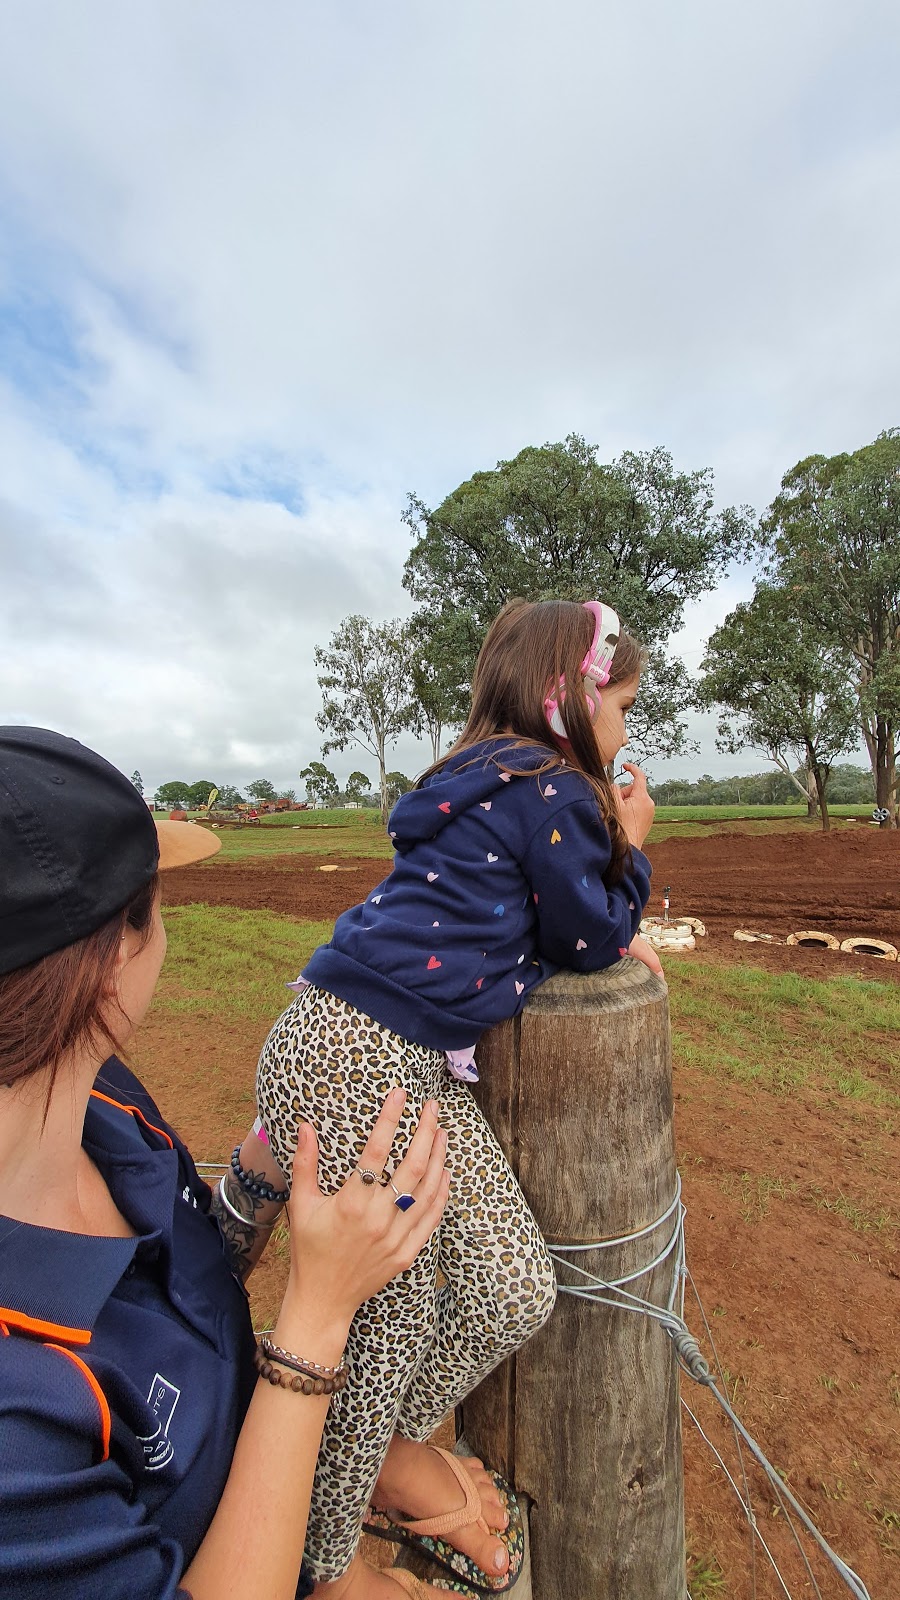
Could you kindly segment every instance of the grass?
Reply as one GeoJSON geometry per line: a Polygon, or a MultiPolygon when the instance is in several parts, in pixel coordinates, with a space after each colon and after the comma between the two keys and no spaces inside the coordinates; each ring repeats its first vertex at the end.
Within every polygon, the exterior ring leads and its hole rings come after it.
{"type": "Polygon", "coordinates": [[[758,968],[671,964],[666,968],[673,1016],[673,1047],[677,1061],[783,1094],[808,1082],[846,1098],[882,1107],[900,1108],[900,1068],[897,1063],[896,1040],[900,1032],[900,987],[849,978],[813,980],[796,973],[773,974],[758,968]]]}
{"type": "MultiPolygon", "coordinates": [[[[678,822],[713,821],[731,822],[738,820],[782,820],[807,821],[807,810],[803,803],[795,804],[774,805],[715,806],[711,805],[657,806],[656,819],[665,822],[678,822]]],[[[854,818],[861,820],[870,818],[875,802],[859,802],[855,804],[841,804],[829,807],[829,814],[834,818],[854,818]]],[[[820,825],[816,819],[812,819],[812,825],[816,827],[820,825]]]]}
{"type": "Polygon", "coordinates": [[[259,827],[223,828],[217,833],[223,847],[214,859],[217,864],[278,855],[308,854],[391,859],[392,847],[375,813],[355,812],[290,813],[294,820],[287,824],[275,817],[263,819],[259,827]],[[378,826],[367,820],[370,815],[376,818],[378,826]],[[331,817],[339,820],[317,820],[331,817]]]}
{"type": "Polygon", "coordinates": [[[203,1016],[213,1009],[217,1015],[269,1024],[285,1007],[292,996],[284,985],[294,979],[317,945],[331,938],[332,923],[302,922],[270,912],[197,904],[163,909],[170,949],[153,1004],[156,1011],[203,1016]]]}
{"type": "Polygon", "coordinates": [[[687,1560],[687,1584],[690,1600],[712,1600],[725,1596],[725,1578],[719,1563],[713,1555],[695,1553],[689,1549],[687,1560]]]}

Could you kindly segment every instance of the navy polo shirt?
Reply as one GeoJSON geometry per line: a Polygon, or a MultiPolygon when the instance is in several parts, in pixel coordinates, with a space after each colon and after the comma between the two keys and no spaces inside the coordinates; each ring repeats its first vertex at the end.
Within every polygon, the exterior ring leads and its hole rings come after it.
{"type": "Polygon", "coordinates": [[[85,1237],[0,1218],[0,1598],[8,1600],[171,1600],[216,1511],[255,1379],[252,1330],[246,1294],[230,1270],[216,1222],[209,1214],[210,1190],[199,1178],[190,1156],[133,1074],[112,1057],[97,1076],[86,1114],[83,1143],[137,1237],[127,1239],[85,1237]]]}

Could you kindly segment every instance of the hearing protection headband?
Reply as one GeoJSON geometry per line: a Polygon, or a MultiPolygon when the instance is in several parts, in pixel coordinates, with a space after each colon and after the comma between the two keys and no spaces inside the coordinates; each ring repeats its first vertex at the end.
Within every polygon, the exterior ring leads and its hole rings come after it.
{"type": "MultiPolygon", "coordinates": [[[[600,688],[607,685],[620,631],[620,622],[617,613],[609,606],[601,602],[590,601],[583,605],[594,617],[594,632],[591,645],[580,666],[580,670],[591,722],[595,721],[601,706],[600,688]]],[[[551,693],[545,700],[545,709],[551,730],[560,738],[567,738],[567,732],[562,715],[566,691],[565,678],[561,677],[555,694],[551,693]]]]}

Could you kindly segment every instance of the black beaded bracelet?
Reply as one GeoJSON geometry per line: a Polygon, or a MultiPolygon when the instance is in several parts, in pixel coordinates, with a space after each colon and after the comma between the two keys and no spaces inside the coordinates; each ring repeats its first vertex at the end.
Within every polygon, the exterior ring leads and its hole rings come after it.
{"type": "Polygon", "coordinates": [[[271,1203],[285,1204],[290,1196],[290,1189],[277,1190],[263,1178],[256,1179],[242,1167],[240,1159],[241,1145],[234,1148],[231,1159],[231,1169],[240,1187],[255,1197],[271,1203]]]}

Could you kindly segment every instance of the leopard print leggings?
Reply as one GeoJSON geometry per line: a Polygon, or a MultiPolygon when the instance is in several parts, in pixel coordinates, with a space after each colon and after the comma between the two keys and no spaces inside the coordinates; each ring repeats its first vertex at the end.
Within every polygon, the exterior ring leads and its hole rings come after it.
{"type": "Polygon", "coordinates": [[[329,1410],[313,1488],[304,1562],[320,1581],[343,1575],[353,1560],[367,1506],[393,1432],[423,1442],[472,1388],[543,1325],[555,1304],[556,1284],[547,1249],[511,1170],[466,1086],[450,1076],[442,1052],[411,1044],[324,990],[306,988],[275,1024],[263,1048],[257,1075],[258,1108],[276,1159],[289,1179],[299,1120],[312,1122],[319,1138],[319,1182],[325,1193],[337,1190],[358,1163],[365,1139],[389,1090],[399,1084],[408,1095],[389,1165],[403,1159],[425,1100],[437,1097],[448,1136],[449,1200],[439,1229],[411,1267],[364,1304],[352,1323],[348,1345],[350,1382],[329,1410]],[[438,1269],[446,1282],[437,1289],[438,1269]]]}

